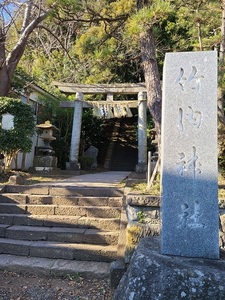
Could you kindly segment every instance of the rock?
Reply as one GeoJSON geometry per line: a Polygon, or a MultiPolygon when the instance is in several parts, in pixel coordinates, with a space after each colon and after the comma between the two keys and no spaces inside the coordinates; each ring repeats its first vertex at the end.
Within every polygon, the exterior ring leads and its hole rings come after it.
{"type": "Polygon", "coordinates": [[[159,251],[159,237],[147,237],[142,239],[134,253],[127,271],[120,281],[119,285],[114,294],[113,300],[165,300],[172,299],[174,300],[187,299],[210,300],[225,299],[225,260],[215,260],[162,255],[159,251]]]}
{"type": "Polygon", "coordinates": [[[126,270],[126,267],[124,262],[120,260],[116,261],[113,261],[110,266],[110,282],[111,286],[113,289],[117,287],[119,283],[119,282],[124,274],[126,270]]]}
{"type": "Polygon", "coordinates": [[[24,184],[24,178],[22,176],[18,175],[13,175],[9,177],[9,184],[13,184],[22,185],[24,184]]]}

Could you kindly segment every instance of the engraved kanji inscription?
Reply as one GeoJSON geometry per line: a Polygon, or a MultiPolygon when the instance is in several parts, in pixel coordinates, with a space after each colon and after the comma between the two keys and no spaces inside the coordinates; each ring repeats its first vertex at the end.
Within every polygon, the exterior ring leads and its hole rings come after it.
{"type": "Polygon", "coordinates": [[[190,217],[190,222],[189,227],[194,228],[204,228],[205,226],[201,221],[200,219],[202,215],[200,207],[200,203],[197,201],[195,201],[194,204],[194,212],[190,217]]]}
{"type": "Polygon", "coordinates": [[[181,108],[179,108],[178,126],[181,131],[185,130],[184,129],[183,122],[183,109],[181,108]]]}
{"type": "Polygon", "coordinates": [[[181,204],[181,213],[177,216],[179,217],[179,221],[178,228],[181,229],[187,228],[187,227],[195,229],[200,228],[204,228],[205,226],[205,224],[201,222],[201,219],[202,215],[199,201],[195,201],[192,207],[188,207],[190,206],[186,203],[181,204]],[[191,213],[191,209],[193,210],[191,213]]]}
{"type": "Polygon", "coordinates": [[[182,67],[180,68],[178,76],[175,82],[178,83],[182,91],[191,90],[193,90],[200,91],[201,87],[201,80],[205,77],[199,74],[198,73],[198,68],[197,70],[196,66],[192,66],[191,70],[186,72],[182,67]],[[188,74],[186,77],[186,73],[188,74]]]}
{"type": "Polygon", "coordinates": [[[189,216],[189,207],[187,203],[185,203],[181,205],[181,214],[179,214],[179,218],[180,222],[179,223],[178,228],[186,228],[187,226],[187,224],[189,216]]]}
{"type": "Polygon", "coordinates": [[[185,129],[185,121],[187,121],[189,125],[190,125],[196,128],[200,128],[202,124],[202,115],[201,111],[195,110],[190,106],[189,105],[185,111],[183,110],[185,109],[179,108],[178,119],[178,126],[180,131],[184,131],[185,129]]]}
{"type": "Polygon", "coordinates": [[[197,163],[198,157],[196,154],[196,147],[193,146],[192,149],[193,154],[191,158],[186,157],[186,156],[184,152],[178,153],[179,157],[179,161],[177,163],[178,166],[177,169],[178,174],[182,176],[186,174],[192,174],[193,178],[195,179],[197,173],[200,174],[201,174],[201,164],[202,163],[198,162],[197,163]]]}
{"type": "Polygon", "coordinates": [[[189,124],[193,125],[194,127],[199,128],[201,126],[202,120],[202,113],[199,111],[194,111],[192,107],[190,106],[188,106],[189,111],[188,111],[187,115],[189,124]]]}

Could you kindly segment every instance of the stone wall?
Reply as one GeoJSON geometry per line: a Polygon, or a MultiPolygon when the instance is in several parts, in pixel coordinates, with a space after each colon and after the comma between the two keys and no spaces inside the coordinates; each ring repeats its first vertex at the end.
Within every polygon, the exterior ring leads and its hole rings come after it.
{"type": "MultiPolygon", "coordinates": [[[[142,195],[132,194],[128,194],[126,197],[127,208],[126,206],[127,220],[128,222],[126,232],[126,249],[125,262],[129,263],[131,257],[136,246],[142,238],[149,236],[159,236],[161,227],[160,208],[161,201],[160,196],[142,195]]],[[[220,244],[221,250],[225,252],[225,199],[219,199],[220,225],[219,232],[220,240],[220,244]]]]}

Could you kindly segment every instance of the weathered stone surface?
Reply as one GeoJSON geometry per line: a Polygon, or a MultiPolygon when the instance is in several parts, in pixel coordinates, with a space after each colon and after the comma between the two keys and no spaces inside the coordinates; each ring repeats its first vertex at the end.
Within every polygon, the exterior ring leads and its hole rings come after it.
{"type": "MultiPolygon", "coordinates": [[[[44,216],[42,217],[43,221],[43,225],[46,226],[67,227],[76,227],[78,223],[78,221],[80,217],[78,216],[60,216],[54,215],[56,216],[51,215],[47,215],[49,216],[44,216]]],[[[36,219],[35,217],[34,221],[35,223],[35,219],[36,219]]]]}
{"type": "Polygon", "coordinates": [[[65,260],[59,259],[61,260],[56,260],[54,264],[51,268],[50,270],[52,275],[58,275],[65,276],[65,274],[69,274],[73,275],[77,273],[78,274],[82,277],[85,278],[105,278],[109,276],[109,272],[110,264],[105,262],[101,262],[81,261],[71,261],[69,262],[65,260]]]}
{"type": "Polygon", "coordinates": [[[68,196],[87,197],[87,196],[98,197],[116,197],[123,196],[123,190],[119,188],[115,188],[95,187],[75,187],[69,186],[65,189],[64,187],[57,186],[56,188],[55,186],[50,188],[50,195],[59,196],[65,195],[68,196]]]}
{"type": "Polygon", "coordinates": [[[91,169],[93,169],[93,170],[97,168],[97,158],[99,150],[95,147],[92,145],[84,152],[84,156],[90,157],[94,160],[93,161],[91,165],[91,169]]]}
{"type": "Polygon", "coordinates": [[[167,53],[164,66],[163,87],[162,128],[162,228],[161,250],[163,254],[197,257],[212,258],[217,259],[219,255],[218,222],[218,203],[217,136],[217,55],[216,51],[167,53]]]}
{"type": "Polygon", "coordinates": [[[12,225],[14,220],[14,216],[9,214],[0,214],[0,224],[3,224],[12,225]]]}
{"type": "Polygon", "coordinates": [[[93,244],[105,244],[116,245],[118,244],[118,240],[119,232],[117,231],[103,231],[96,229],[87,229],[84,234],[82,238],[83,239],[82,241],[86,243],[93,244]]]}
{"type": "Polygon", "coordinates": [[[58,215],[77,216],[87,216],[87,212],[86,212],[85,208],[77,206],[59,206],[55,208],[55,214],[58,215]]]}
{"type": "Polygon", "coordinates": [[[37,258],[33,258],[25,256],[21,256],[5,254],[1,254],[0,257],[0,270],[25,274],[38,275],[40,276],[45,275],[51,275],[51,268],[56,261],[57,260],[41,258],[43,259],[37,258]]]}
{"type": "Polygon", "coordinates": [[[77,197],[78,201],[78,205],[81,206],[107,206],[108,204],[108,197],[93,197],[89,196],[91,197],[77,197]]]}
{"type": "Polygon", "coordinates": [[[55,210],[57,208],[53,205],[27,205],[27,213],[33,215],[53,215],[55,214],[55,210]]]}
{"type": "MultiPolygon", "coordinates": [[[[74,260],[100,261],[104,261],[105,262],[112,261],[117,258],[117,247],[113,245],[105,245],[103,248],[103,245],[87,245],[79,243],[66,243],[51,241],[38,241],[30,244],[30,256],[38,257],[51,258],[58,258],[70,260],[76,259],[74,260]]],[[[27,243],[25,240],[23,243],[27,243]]],[[[1,238],[0,241],[1,243],[1,238]]]]}
{"type": "Polygon", "coordinates": [[[35,275],[43,275],[48,276],[50,275],[65,276],[65,274],[72,274],[70,275],[78,274],[84,278],[105,278],[109,276],[110,263],[101,262],[71,261],[60,259],[37,258],[29,257],[17,256],[5,254],[0,254],[0,270],[4,271],[6,270],[12,272],[35,275]]]}
{"type": "MultiPolygon", "coordinates": [[[[49,167],[53,168],[57,168],[57,157],[51,156],[45,156],[42,155],[38,156],[34,156],[33,165],[35,168],[38,167],[42,167],[43,169],[44,170],[49,167]]],[[[38,168],[37,169],[38,171],[38,168]]]]}
{"type": "Polygon", "coordinates": [[[219,208],[224,209],[225,207],[225,199],[219,199],[219,208]]]}
{"type": "Polygon", "coordinates": [[[32,244],[32,242],[28,241],[13,240],[11,239],[0,238],[0,253],[3,254],[9,254],[18,255],[29,256],[30,254],[30,247],[32,244]]]}
{"type": "Polygon", "coordinates": [[[158,209],[154,207],[136,206],[133,206],[127,205],[127,208],[126,208],[128,223],[131,222],[137,222],[143,224],[151,224],[160,223],[159,215],[160,215],[159,209],[158,209]]]}
{"type": "Polygon", "coordinates": [[[47,237],[49,241],[63,242],[76,243],[82,243],[83,241],[83,237],[85,230],[86,229],[76,228],[68,228],[52,227],[49,232],[47,237]]]}
{"type": "Polygon", "coordinates": [[[143,224],[136,222],[131,222],[127,224],[126,235],[126,245],[125,258],[124,258],[126,263],[129,263],[134,251],[140,240],[146,237],[153,236],[159,236],[160,232],[160,224],[158,223],[154,224],[143,224]]]}
{"type": "Polygon", "coordinates": [[[11,193],[29,194],[42,195],[48,195],[49,193],[49,188],[48,186],[38,185],[30,186],[22,185],[7,185],[6,187],[6,191],[4,192],[11,193]]]}
{"type": "Polygon", "coordinates": [[[127,204],[128,204],[132,206],[154,206],[159,207],[161,201],[160,196],[142,195],[137,195],[129,194],[127,197],[127,204]]]}
{"type": "Polygon", "coordinates": [[[23,194],[1,194],[0,197],[0,203],[15,203],[26,204],[27,198],[27,196],[23,194]]]}
{"type": "Polygon", "coordinates": [[[23,204],[17,205],[9,203],[0,203],[0,213],[11,214],[26,214],[26,205],[21,205],[23,204]]]}
{"type": "Polygon", "coordinates": [[[50,230],[50,228],[41,227],[27,226],[11,226],[6,229],[6,235],[5,237],[9,239],[26,240],[32,241],[41,240],[47,240],[48,233],[50,230]]]}
{"type": "Polygon", "coordinates": [[[108,206],[113,207],[121,207],[123,203],[123,201],[122,197],[109,197],[108,202],[108,206]]]}
{"type": "Polygon", "coordinates": [[[57,242],[51,242],[39,241],[34,243],[33,243],[30,248],[30,256],[36,257],[53,258],[58,258],[74,260],[74,248],[72,244],[65,244],[57,242]]]}
{"type": "Polygon", "coordinates": [[[30,204],[40,204],[38,205],[43,204],[53,204],[53,197],[49,196],[41,195],[27,195],[27,203],[30,204]]]}
{"type": "Polygon", "coordinates": [[[4,238],[6,233],[6,230],[9,225],[1,224],[0,225],[0,238],[4,238]]]}
{"type": "Polygon", "coordinates": [[[110,266],[110,280],[111,286],[112,288],[116,288],[118,286],[119,282],[124,274],[126,270],[126,267],[123,261],[119,260],[115,261],[113,261],[110,266]]]}
{"type": "Polygon", "coordinates": [[[110,208],[93,207],[88,207],[90,208],[86,208],[87,216],[90,217],[94,217],[103,218],[101,217],[108,218],[120,218],[121,210],[122,209],[110,207],[112,208],[108,209],[110,208]]]}
{"type": "Polygon", "coordinates": [[[23,185],[25,181],[23,177],[19,175],[13,175],[9,177],[9,184],[14,184],[23,185]]]}
{"type": "Polygon", "coordinates": [[[225,284],[224,280],[225,272],[225,260],[216,260],[193,258],[187,258],[176,256],[169,256],[160,254],[158,249],[159,239],[155,238],[146,238],[141,241],[134,254],[130,263],[128,270],[121,280],[119,285],[114,294],[113,300],[157,300],[166,300],[171,299],[176,300],[185,299],[214,300],[225,299],[225,284]]]}
{"type": "Polygon", "coordinates": [[[118,230],[120,227],[120,219],[112,218],[94,218],[86,217],[82,217],[77,220],[78,227],[86,227],[99,229],[110,230],[115,231],[113,230],[118,230]]]}

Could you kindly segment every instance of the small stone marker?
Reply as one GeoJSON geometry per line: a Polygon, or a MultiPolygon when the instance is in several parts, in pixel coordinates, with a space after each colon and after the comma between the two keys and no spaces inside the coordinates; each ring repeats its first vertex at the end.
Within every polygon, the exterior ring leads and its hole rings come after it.
{"type": "Polygon", "coordinates": [[[96,169],[97,167],[97,158],[99,150],[95,147],[91,145],[84,153],[84,156],[87,156],[92,158],[93,160],[92,166],[91,167],[92,169],[96,169]]]}
{"type": "Polygon", "coordinates": [[[162,133],[162,219],[161,250],[162,254],[219,259],[218,189],[217,150],[217,51],[212,51],[199,52],[167,53],[165,58],[163,84],[162,133]]]}
{"type": "Polygon", "coordinates": [[[4,114],[2,116],[2,129],[6,130],[10,130],[14,128],[14,116],[8,113],[4,114]]]}

